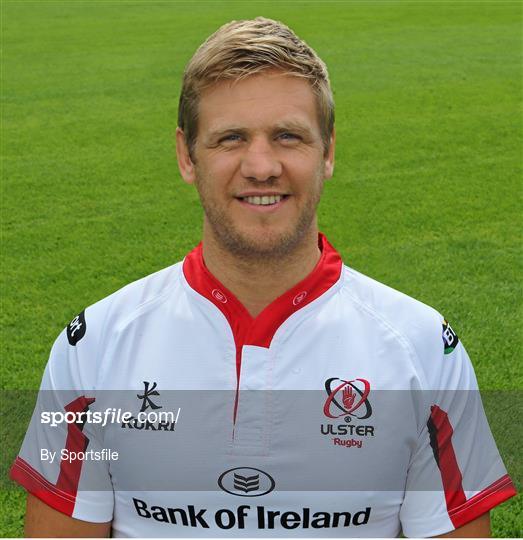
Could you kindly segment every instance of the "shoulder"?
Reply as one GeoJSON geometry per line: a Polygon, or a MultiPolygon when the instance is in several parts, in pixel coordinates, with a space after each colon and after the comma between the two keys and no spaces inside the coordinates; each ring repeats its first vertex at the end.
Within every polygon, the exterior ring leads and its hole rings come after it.
{"type": "Polygon", "coordinates": [[[441,371],[446,369],[445,355],[461,345],[457,337],[443,315],[433,308],[405,294],[362,274],[354,269],[344,266],[341,294],[366,321],[369,326],[375,326],[385,329],[390,338],[399,341],[408,352],[415,369],[423,386],[437,384],[441,371]]]}
{"type": "Polygon", "coordinates": [[[165,301],[179,284],[179,277],[182,263],[178,263],[129,284],[118,290],[107,297],[86,308],[84,314],[86,326],[85,335],[97,334],[102,338],[105,332],[124,326],[130,320],[137,317],[165,301]]]}
{"type": "Polygon", "coordinates": [[[177,263],[131,283],[85,309],[86,319],[90,320],[97,329],[114,329],[137,317],[165,301],[179,284],[179,279],[182,263],[177,263]]]}
{"type": "Polygon", "coordinates": [[[96,388],[96,382],[101,370],[104,357],[117,335],[132,321],[153,311],[169,299],[180,285],[181,263],[177,263],[127,285],[101,300],[86,308],[73,318],[60,334],[54,343],[47,369],[54,385],[59,387],[68,386],[90,388],[96,388]]]}
{"type": "Polygon", "coordinates": [[[375,280],[349,267],[343,266],[343,282],[342,289],[353,301],[371,314],[386,321],[399,330],[409,333],[417,329],[425,329],[435,324],[439,326],[443,318],[435,309],[393,288],[375,280]]]}

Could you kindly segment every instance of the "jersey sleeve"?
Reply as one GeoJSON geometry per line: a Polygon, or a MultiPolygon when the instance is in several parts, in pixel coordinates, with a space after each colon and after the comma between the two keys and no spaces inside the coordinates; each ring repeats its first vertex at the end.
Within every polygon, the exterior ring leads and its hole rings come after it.
{"type": "Polygon", "coordinates": [[[54,344],[43,376],[34,411],[20,451],[11,469],[10,476],[28,491],[53,508],[71,517],[92,522],[107,522],[112,520],[113,508],[113,495],[108,462],[103,453],[103,435],[99,425],[85,421],[86,413],[96,406],[96,393],[95,389],[97,341],[94,329],[87,328],[92,314],[89,309],[75,317],[59,336],[54,344]]]}
{"type": "Polygon", "coordinates": [[[515,489],[501,459],[487,421],[473,368],[466,351],[448,323],[440,317],[438,331],[433,331],[428,341],[432,354],[428,352],[423,360],[426,365],[426,381],[429,389],[423,390],[420,402],[423,409],[419,417],[423,423],[420,427],[417,444],[409,465],[405,495],[400,514],[403,533],[408,537],[428,537],[446,533],[469,523],[515,494],[515,489]]]}

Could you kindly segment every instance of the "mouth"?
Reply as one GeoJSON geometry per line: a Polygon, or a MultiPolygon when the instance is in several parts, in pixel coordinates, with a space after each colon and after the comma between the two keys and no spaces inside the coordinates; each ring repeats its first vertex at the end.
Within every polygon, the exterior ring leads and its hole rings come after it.
{"type": "Polygon", "coordinates": [[[238,200],[244,203],[255,206],[264,207],[276,206],[277,205],[289,197],[289,195],[273,195],[252,195],[241,197],[243,196],[237,197],[238,200]]]}

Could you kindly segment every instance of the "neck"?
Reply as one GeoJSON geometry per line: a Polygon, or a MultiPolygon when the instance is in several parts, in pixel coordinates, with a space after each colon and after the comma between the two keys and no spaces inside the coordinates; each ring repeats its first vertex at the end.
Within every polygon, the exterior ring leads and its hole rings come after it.
{"type": "Polygon", "coordinates": [[[297,247],[283,257],[273,258],[266,257],[261,262],[259,257],[251,259],[244,257],[239,257],[226,249],[213,235],[208,226],[204,226],[203,243],[203,256],[205,264],[210,272],[228,289],[234,294],[247,310],[252,317],[256,317],[261,311],[277,298],[305,278],[315,267],[321,254],[318,244],[318,230],[315,222],[297,247]]]}

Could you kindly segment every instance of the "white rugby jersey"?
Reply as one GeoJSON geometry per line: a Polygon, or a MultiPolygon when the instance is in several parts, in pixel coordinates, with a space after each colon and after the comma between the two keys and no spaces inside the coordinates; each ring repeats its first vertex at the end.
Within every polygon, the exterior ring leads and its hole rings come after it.
{"type": "Polygon", "coordinates": [[[460,527],[515,494],[494,442],[485,417],[469,358],[451,327],[436,311],[343,265],[338,254],[320,234],[321,257],[313,272],[254,318],[204,266],[201,244],[181,262],[129,285],[92,306],[73,319],[55,342],[44,374],[37,404],[22,448],[10,476],[55,509],[87,522],[112,522],[114,537],[234,536],[346,536],[353,537],[436,536],[460,527]],[[49,423],[50,412],[92,413],[75,423],[49,423]],[[106,415],[107,425],[95,421],[95,413],[106,415]],[[171,413],[170,418],[153,418],[159,412],[171,413]]]}

